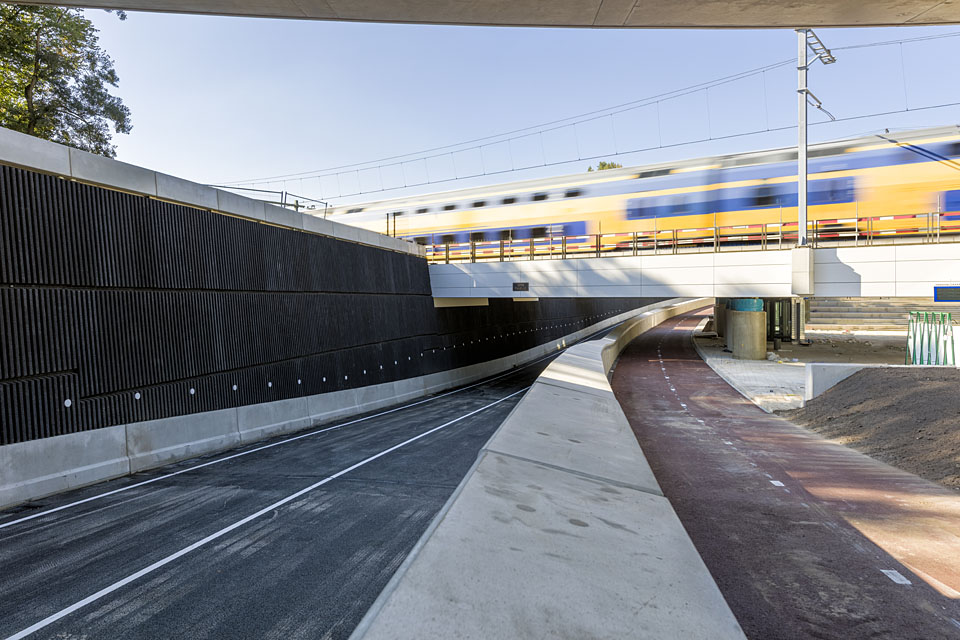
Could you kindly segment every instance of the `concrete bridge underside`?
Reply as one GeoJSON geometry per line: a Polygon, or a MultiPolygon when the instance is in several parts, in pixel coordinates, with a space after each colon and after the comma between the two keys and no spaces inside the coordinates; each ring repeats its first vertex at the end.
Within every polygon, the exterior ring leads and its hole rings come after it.
{"type": "Polygon", "coordinates": [[[59,0],[38,3],[83,7],[207,14],[346,21],[508,26],[563,27],[621,27],[730,28],[824,26],[889,26],[960,23],[960,0],[804,0],[792,2],[772,0],[467,0],[243,0],[59,0]]]}

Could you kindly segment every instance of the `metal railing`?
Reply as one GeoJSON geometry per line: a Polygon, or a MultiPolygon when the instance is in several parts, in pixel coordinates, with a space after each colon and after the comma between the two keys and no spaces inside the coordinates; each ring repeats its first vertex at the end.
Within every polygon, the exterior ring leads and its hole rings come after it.
{"type": "MultiPolygon", "coordinates": [[[[439,263],[614,257],[687,253],[790,249],[797,245],[798,222],[772,222],[766,223],[699,228],[663,229],[656,231],[565,236],[550,236],[519,239],[481,240],[466,242],[427,245],[427,261],[439,263]]],[[[811,221],[808,225],[808,241],[812,247],[849,246],[871,246],[884,244],[953,242],[960,241],[960,215],[945,213],[921,213],[811,221]]]]}
{"type": "Polygon", "coordinates": [[[907,353],[905,359],[905,364],[938,365],[957,365],[956,356],[957,346],[954,338],[952,317],[950,312],[938,312],[910,311],[908,324],[907,353]]]}

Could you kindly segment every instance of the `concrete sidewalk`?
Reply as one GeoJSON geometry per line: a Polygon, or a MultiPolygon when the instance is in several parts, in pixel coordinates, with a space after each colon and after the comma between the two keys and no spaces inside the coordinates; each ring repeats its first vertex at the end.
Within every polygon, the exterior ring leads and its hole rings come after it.
{"type": "Polygon", "coordinates": [[[907,340],[903,336],[878,332],[834,333],[821,332],[807,336],[813,341],[809,345],[785,344],[776,353],[777,359],[755,361],[733,359],[732,353],[724,351],[724,340],[709,333],[702,335],[695,332],[694,345],[701,358],[726,382],[765,411],[769,412],[799,408],[803,405],[806,382],[805,364],[812,363],[874,365],[903,365],[907,340]]]}
{"type": "Polygon", "coordinates": [[[767,412],[799,408],[803,403],[805,383],[805,370],[802,362],[764,360],[760,361],[733,359],[732,354],[724,351],[722,339],[707,337],[695,337],[694,341],[697,351],[705,362],[722,378],[735,389],[767,412]]]}

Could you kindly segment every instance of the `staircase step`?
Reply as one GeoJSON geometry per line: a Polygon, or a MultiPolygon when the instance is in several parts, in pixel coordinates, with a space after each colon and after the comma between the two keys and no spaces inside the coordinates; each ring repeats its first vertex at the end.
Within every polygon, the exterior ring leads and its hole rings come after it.
{"type": "Polygon", "coordinates": [[[901,333],[907,335],[907,329],[906,325],[868,324],[847,325],[825,324],[806,324],[806,330],[845,332],[846,331],[880,331],[901,333]]]}

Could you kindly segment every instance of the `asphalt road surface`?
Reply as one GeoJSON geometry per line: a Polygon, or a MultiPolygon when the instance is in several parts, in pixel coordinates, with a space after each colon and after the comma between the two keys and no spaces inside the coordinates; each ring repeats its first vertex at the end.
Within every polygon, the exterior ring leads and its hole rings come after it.
{"type": "Polygon", "coordinates": [[[356,419],[88,487],[0,512],[0,638],[94,639],[99,638],[347,638],[475,460],[479,451],[549,360],[544,360],[478,384],[356,419]]]}

